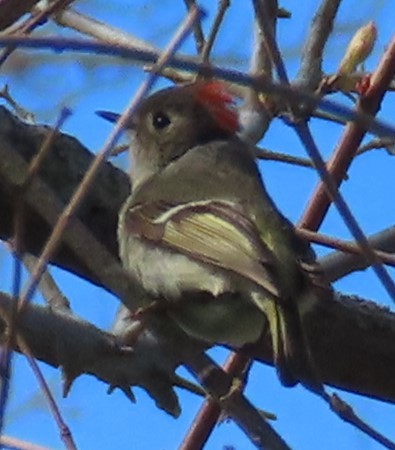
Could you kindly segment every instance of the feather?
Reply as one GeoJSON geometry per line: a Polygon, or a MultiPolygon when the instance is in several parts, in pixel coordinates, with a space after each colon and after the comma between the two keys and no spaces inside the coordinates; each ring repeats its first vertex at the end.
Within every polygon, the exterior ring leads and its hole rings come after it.
{"type": "Polygon", "coordinates": [[[273,279],[272,270],[272,254],[260,239],[259,234],[254,224],[244,215],[239,207],[231,202],[219,201],[192,202],[172,208],[167,204],[158,202],[135,206],[128,211],[125,224],[128,231],[137,237],[141,237],[185,254],[196,260],[214,265],[234,272],[252,281],[262,287],[269,297],[279,299],[280,294],[273,279]]]}
{"type": "Polygon", "coordinates": [[[226,89],[225,83],[218,81],[210,81],[203,83],[197,83],[194,87],[196,101],[206,108],[218,125],[226,131],[235,134],[239,131],[240,125],[237,111],[234,107],[234,99],[226,89]]]}

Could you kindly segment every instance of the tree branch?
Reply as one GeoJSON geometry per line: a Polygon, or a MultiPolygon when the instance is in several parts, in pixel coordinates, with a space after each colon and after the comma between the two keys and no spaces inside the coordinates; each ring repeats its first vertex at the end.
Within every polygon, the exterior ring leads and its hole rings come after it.
{"type": "Polygon", "coordinates": [[[337,12],[342,0],[323,0],[317,10],[311,23],[309,32],[303,47],[301,63],[297,80],[297,84],[306,89],[312,90],[316,89],[322,77],[322,65],[324,49],[333,27],[337,12]]]}
{"type": "MultiPolygon", "coordinates": [[[[332,282],[337,280],[353,272],[364,270],[370,266],[363,255],[353,255],[339,251],[335,251],[321,258],[320,263],[327,275],[332,282]]],[[[390,253],[395,253],[395,226],[391,226],[373,235],[369,238],[369,242],[372,248],[390,253]]]]}
{"type": "MultiPolygon", "coordinates": [[[[26,309],[18,322],[18,333],[22,334],[36,358],[54,367],[60,367],[63,373],[64,385],[64,394],[67,394],[74,379],[83,373],[91,375],[108,384],[111,388],[118,387],[125,392],[130,399],[134,399],[130,386],[139,386],[146,390],[156,402],[157,406],[171,414],[177,416],[180,411],[177,397],[173,389],[173,385],[177,385],[178,378],[174,375],[174,370],[180,362],[175,356],[172,361],[166,355],[175,355],[170,350],[161,361],[156,341],[152,339],[151,331],[147,329],[144,333],[140,334],[133,347],[134,351],[123,350],[116,340],[115,336],[98,329],[93,325],[75,316],[59,311],[54,311],[49,308],[36,305],[27,305],[26,309]]],[[[1,313],[0,326],[1,335],[0,343],[4,338],[7,325],[5,319],[8,315],[12,305],[12,298],[0,292],[0,309],[1,313]]],[[[166,346],[166,341],[162,340],[160,346],[166,346]]],[[[17,346],[14,350],[21,351],[17,346]]],[[[165,348],[163,352],[170,349],[165,348]]]]}

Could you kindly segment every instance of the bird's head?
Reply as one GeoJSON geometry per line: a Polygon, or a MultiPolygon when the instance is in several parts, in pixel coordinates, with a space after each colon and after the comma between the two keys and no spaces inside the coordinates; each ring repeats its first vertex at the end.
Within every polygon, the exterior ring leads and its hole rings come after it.
{"type": "MultiPolygon", "coordinates": [[[[185,86],[168,88],[155,93],[143,101],[133,116],[129,126],[133,141],[131,146],[133,161],[132,179],[134,183],[138,182],[159,171],[194,147],[216,140],[220,140],[230,138],[236,134],[239,129],[238,116],[232,96],[227,92],[223,83],[218,81],[198,82],[185,86]]],[[[111,116],[100,114],[108,119],[116,119],[116,115],[111,116]]]]}

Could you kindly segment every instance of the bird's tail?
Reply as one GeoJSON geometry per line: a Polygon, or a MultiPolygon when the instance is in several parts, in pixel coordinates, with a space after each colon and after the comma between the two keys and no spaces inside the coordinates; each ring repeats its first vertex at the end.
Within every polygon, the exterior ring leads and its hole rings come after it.
{"type": "Polygon", "coordinates": [[[262,302],[259,302],[261,309],[264,309],[265,314],[268,320],[272,342],[273,352],[273,357],[280,381],[285,386],[293,386],[300,382],[307,388],[315,392],[319,393],[323,392],[323,386],[318,376],[312,357],[299,312],[296,305],[289,298],[288,302],[271,300],[266,299],[264,308],[262,308],[262,302]]]}

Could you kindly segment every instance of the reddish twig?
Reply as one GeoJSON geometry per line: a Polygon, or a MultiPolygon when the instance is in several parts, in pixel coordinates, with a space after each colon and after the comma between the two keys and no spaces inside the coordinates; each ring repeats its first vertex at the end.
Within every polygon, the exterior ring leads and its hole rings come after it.
{"type": "MultiPolygon", "coordinates": [[[[320,258],[320,263],[328,277],[333,282],[357,270],[364,270],[368,265],[365,258],[358,256],[345,253],[341,251],[337,251],[320,258]]],[[[395,226],[391,226],[373,235],[369,236],[369,240],[370,244],[376,251],[379,250],[383,251],[387,255],[395,252],[395,226]]]]}
{"type": "MultiPolygon", "coordinates": [[[[364,253],[360,247],[355,243],[348,242],[337,238],[319,233],[306,229],[301,228],[297,228],[296,231],[299,236],[311,242],[319,244],[330,248],[337,249],[350,254],[357,255],[364,255],[364,253]]],[[[373,250],[377,258],[381,260],[384,263],[390,266],[395,267],[395,255],[393,254],[378,250],[373,250]]]]}
{"type": "Polygon", "coordinates": [[[363,232],[344,199],[338,190],[336,185],[333,179],[327,170],[324,162],[308,126],[305,122],[298,122],[293,125],[297,134],[310,157],[314,162],[316,168],[325,186],[345,224],[360,247],[369,263],[384,287],[391,298],[395,301],[395,284],[391,277],[371,247],[367,238],[363,232]]]}
{"type": "MultiPolygon", "coordinates": [[[[221,409],[219,404],[211,398],[204,403],[180,446],[180,450],[192,450],[202,448],[212,432],[221,414],[221,409]]],[[[262,75],[263,70],[271,72],[271,64],[262,41],[262,33],[255,32],[255,38],[254,51],[252,59],[253,75],[262,75]]],[[[225,372],[234,377],[240,377],[240,374],[248,373],[251,363],[251,359],[237,353],[232,353],[222,368],[225,372]]],[[[229,0],[221,0],[219,4],[217,15],[211,32],[202,53],[202,61],[207,63],[210,51],[224,16],[226,10],[230,5],[229,0]]],[[[258,96],[255,90],[250,89],[246,97],[246,103],[245,108],[253,110],[260,109],[255,113],[261,117],[261,105],[259,105],[258,96]]],[[[274,35],[277,11],[277,2],[273,2],[272,13],[270,17],[271,30],[274,35]]],[[[268,118],[266,128],[263,120],[258,120],[262,127],[257,134],[261,136],[268,127],[270,120],[268,118]]],[[[243,124],[244,129],[248,126],[245,120],[243,124]]]]}
{"type": "MultiPolygon", "coordinates": [[[[376,256],[369,243],[347,205],[343,198],[340,194],[335,183],[327,169],[311,133],[306,121],[296,119],[291,123],[304,146],[309,156],[312,160],[321,179],[333,200],[337,208],[345,223],[363,251],[368,260],[372,262],[373,269],[391,297],[395,300],[395,284],[376,256]]],[[[254,7],[262,30],[264,31],[268,51],[270,54],[278,77],[283,84],[289,85],[289,81],[282,58],[275,39],[271,36],[267,20],[267,14],[265,10],[265,3],[258,0],[253,0],[254,7]]],[[[357,428],[375,440],[391,449],[394,449],[394,444],[375,431],[358,417],[354,414],[347,417],[349,423],[353,424],[357,428]]],[[[323,389],[316,393],[322,398],[332,407],[332,397],[323,389]]],[[[340,418],[345,419],[339,410],[332,408],[340,418]]],[[[392,70],[391,79],[394,74],[392,70]]]]}
{"type": "MultiPolygon", "coordinates": [[[[362,94],[357,104],[356,111],[359,112],[374,115],[378,112],[381,102],[395,74],[395,37],[388,47],[370,81],[370,86],[364,94],[362,94]]],[[[366,128],[355,122],[350,122],[347,126],[343,135],[332,157],[327,164],[327,169],[338,187],[342,182],[367,130],[366,128]]],[[[300,221],[299,226],[313,230],[317,230],[322,222],[332,201],[322,180],[317,186],[300,221]]]]}
{"type": "MultiPolygon", "coordinates": [[[[371,248],[367,239],[338,190],[336,182],[340,183],[340,180],[334,181],[331,173],[329,173],[315,143],[309,128],[306,122],[297,119],[292,121],[292,125],[305,147],[307,152],[314,163],[322,181],[322,189],[328,192],[331,197],[344,221],[366,256],[371,263],[373,269],[387,291],[391,298],[395,301],[395,284],[371,248]]],[[[377,99],[379,91],[377,84],[382,85],[383,80],[387,82],[385,85],[387,87],[395,72],[395,37],[388,52],[386,52],[387,56],[384,60],[388,64],[381,63],[379,67],[383,66],[387,70],[376,71],[373,77],[376,82],[368,90],[361,105],[359,112],[365,113],[367,106],[376,113],[372,106],[378,107],[380,103],[377,99]],[[376,78],[381,82],[377,83],[376,78]]],[[[257,0],[253,0],[255,11],[261,27],[265,35],[265,41],[273,62],[278,77],[285,85],[289,85],[289,81],[281,55],[276,42],[271,34],[268,26],[267,15],[265,11],[265,4],[257,0]]],[[[315,230],[318,228],[308,226],[302,221],[303,228],[311,228],[315,230]]],[[[354,155],[358,145],[354,149],[352,156],[354,155]]],[[[363,128],[363,136],[367,128],[363,128]]],[[[309,221],[307,225],[312,225],[309,221]]],[[[311,211],[315,211],[314,207],[311,211]]],[[[326,213],[327,209],[323,212],[326,213]]]]}
{"type": "MultiPolygon", "coordinates": [[[[184,364],[187,368],[220,406],[235,422],[246,434],[253,444],[258,448],[265,448],[273,450],[289,450],[289,447],[281,437],[264,418],[262,414],[246,399],[241,390],[234,386],[234,378],[230,376],[214,363],[207,355],[202,353],[198,354],[191,352],[185,356],[184,364]]],[[[197,449],[198,447],[188,447],[197,449]]]]}
{"type": "MultiPolygon", "coordinates": [[[[213,429],[218,421],[221,414],[221,407],[214,399],[208,399],[201,407],[184,439],[179,448],[179,450],[195,450],[203,448],[213,429]]],[[[240,374],[244,372],[245,368],[249,365],[251,360],[244,355],[235,353],[232,353],[228,358],[223,367],[224,372],[234,377],[240,376],[240,374]]]]}

